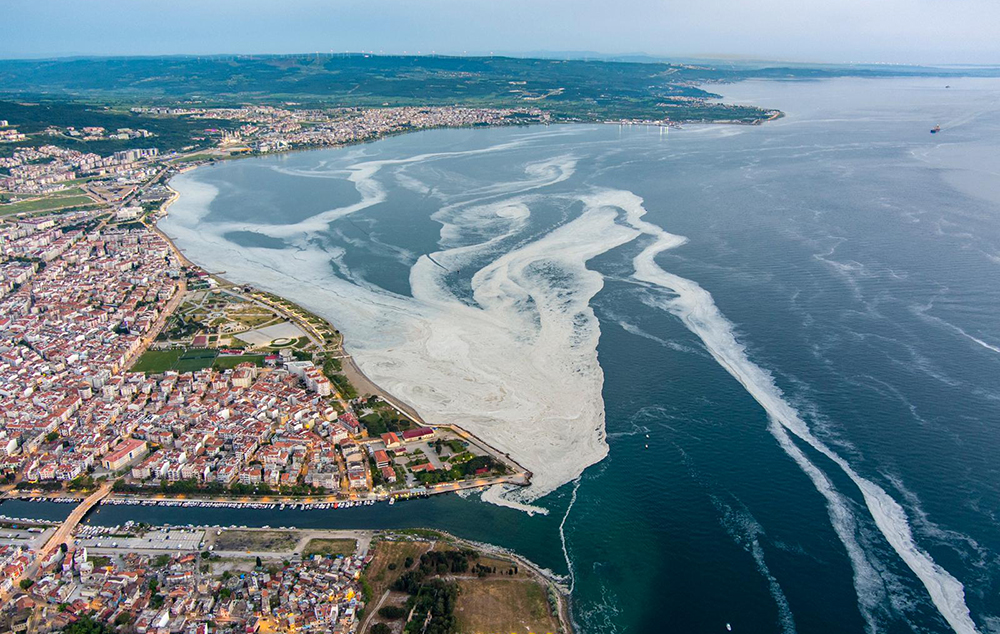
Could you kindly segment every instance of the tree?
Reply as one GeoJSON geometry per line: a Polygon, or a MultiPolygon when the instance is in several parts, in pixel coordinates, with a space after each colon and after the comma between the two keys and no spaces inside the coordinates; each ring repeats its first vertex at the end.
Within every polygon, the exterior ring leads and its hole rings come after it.
{"type": "Polygon", "coordinates": [[[391,634],[392,630],[389,626],[384,623],[376,623],[371,629],[371,634],[391,634]]]}
{"type": "MultiPolygon", "coordinates": [[[[67,634],[114,634],[114,628],[94,619],[88,615],[84,615],[63,629],[63,632],[67,634]]],[[[61,607],[66,604],[60,604],[61,607]]]]}
{"type": "Polygon", "coordinates": [[[383,618],[389,620],[395,620],[404,618],[407,614],[407,609],[392,605],[388,605],[378,609],[378,615],[383,618]]]}
{"type": "Polygon", "coordinates": [[[260,556],[257,556],[256,559],[256,567],[258,568],[262,568],[263,566],[260,556]]]}
{"type": "Polygon", "coordinates": [[[34,583],[32,579],[25,578],[20,581],[19,585],[22,590],[26,590],[30,588],[34,583]]]}

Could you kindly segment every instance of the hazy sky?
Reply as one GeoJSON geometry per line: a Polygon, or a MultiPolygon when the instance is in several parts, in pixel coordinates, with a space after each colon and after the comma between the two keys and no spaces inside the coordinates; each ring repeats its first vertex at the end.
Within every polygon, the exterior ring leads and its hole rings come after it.
{"type": "Polygon", "coordinates": [[[1000,0],[362,0],[1,0],[0,5],[0,58],[76,55],[119,55],[359,51],[464,53],[559,51],[589,51],[677,56],[720,55],[810,61],[875,61],[925,63],[1000,63],[1000,0]]]}

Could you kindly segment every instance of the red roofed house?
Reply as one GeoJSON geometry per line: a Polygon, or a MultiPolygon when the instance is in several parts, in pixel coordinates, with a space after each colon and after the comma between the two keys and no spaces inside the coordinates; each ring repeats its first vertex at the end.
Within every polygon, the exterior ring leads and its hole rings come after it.
{"type": "Polygon", "coordinates": [[[391,483],[396,481],[396,475],[394,470],[390,466],[386,466],[381,468],[382,477],[386,481],[391,483]]]}
{"type": "Polygon", "coordinates": [[[132,462],[146,455],[146,441],[135,439],[129,439],[119,445],[114,449],[103,457],[102,462],[103,467],[111,471],[116,471],[126,466],[132,462]]]}
{"type": "Polygon", "coordinates": [[[345,425],[352,434],[358,434],[361,430],[361,424],[353,413],[347,411],[338,418],[339,422],[345,425]]]}
{"type": "Polygon", "coordinates": [[[403,431],[403,440],[408,441],[417,440],[428,437],[434,434],[434,429],[427,427],[421,427],[421,428],[403,431]]]}

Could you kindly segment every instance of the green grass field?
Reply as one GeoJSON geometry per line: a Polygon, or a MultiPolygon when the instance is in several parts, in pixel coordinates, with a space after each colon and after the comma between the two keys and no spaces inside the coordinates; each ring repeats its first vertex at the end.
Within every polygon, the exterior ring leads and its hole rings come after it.
{"type": "Polygon", "coordinates": [[[192,372],[211,367],[215,361],[217,354],[216,350],[206,349],[188,349],[179,357],[173,368],[175,370],[179,372],[192,372]]]}
{"type": "Polygon", "coordinates": [[[243,362],[250,362],[260,367],[264,365],[265,355],[219,356],[216,350],[210,349],[190,349],[179,348],[166,350],[147,350],[130,370],[136,372],[144,372],[148,374],[156,374],[172,370],[183,373],[195,371],[210,367],[219,371],[230,369],[243,362]]]}
{"type": "Polygon", "coordinates": [[[204,153],[201,153],[192,155],[179,157],[170,161],[172,163],[182,163],[213,159],[217,160],[223,158],[217,155],[204,153]]]}
{"type": "Polygon", "coordinates": [[[94,201],[90,198],[82,195],[54,195],[45,197],[0,205],[0,215],[6,215],[30,212],[47,211],[71,207],[93,204],[94,201]]]}
{"type": "Polygon", "coordinates": [[[171,349],[169,350],[147,350],[137,361],[130,370],[137,372],[144,372],[148,374],[152,374],[161,373],[166,371],[172,369],[184,351],[183,349],[171,349]]]}
{"type": "Polygon", "coordinates": [[[222,356],[216,357],[212,367],[217,370],[223,370],[233,368],[237,365],[244,362],[250,362],[260,367],[264,364],[265,355],[243,355],[241,356],[222,356]]]}

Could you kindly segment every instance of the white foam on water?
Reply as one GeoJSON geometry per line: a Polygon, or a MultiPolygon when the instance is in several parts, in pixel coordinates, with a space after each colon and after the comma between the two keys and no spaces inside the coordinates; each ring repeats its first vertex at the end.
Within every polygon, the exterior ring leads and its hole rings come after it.
{"type": "Polygon", "coordinates": [[[589,302],[603,286],[603,275],[586,268],[588,260],[642,236],[651,241],[633,261],[635,279],[673,293],[662,305],[699,337],[710,353],[761,404],[770,418],[769,430],[826,499],[832,523],[851,560],[862,608],[869,620],[881,588],[870,561],[856,539],[857,526],[848,501],[793,440],[793,436],[838,466],[857,486],[880,533],[921,582],[946,621],[960,634],[977,632],[964,600],[964,587],[915,544],[904,509],[879,486],[859,475],[844,459],[813,435],[766,371],[752,362],[710,294],[694,282],[663,271],[654,257],[687,241],[641,219],[646,212],[641,199],[627,191],[603,190],[580,196],[584,211],[558,227],[497,256],[492,251],[530,218],[533,197],[524,192],[569,178],[575,164],[567,157],[527,167],[525,180],[484,189],[483,196],[514,197],[503,201],[474,200],[441,212],[443,251],[419,258],[410,271],[412,298],[337,277],[331,272],[331,256],[311,236],[328,228],[329,222],[385,199],[375,175],[387,164],[415,164],[441,156],[475,152],[429,154],[388,161],[371,161],[350,167],[350,177],[362,200],[287,226],[255,226],[261,233],[290,239],[293,249],[245,248],[222,237],[235,223],[203,223],[214,189],[196,185],[193,179],[179,177],[173,182],[183,191],[164,226],[191,259],[211,270],[225,269],[228,277],[278,293],[332,320],[346,335],[349,350],[369,378],[414,407],[430,422],[458,424],[510,455],[534,473],[531,487],[514,493],[497,491],[486,496],[512,505],[529,503],[572,481],[607,454],[602,396],[603,374],[596,358],[600,327],[589,302]],[[472,299],[457,296],[445,280],[452,267],[480,260],[490,256],[471,278],[472,299]],[[491,216],[496,224],[481,243],[462,240],[491,216]]]}
{"type": "Polygon", "coordinates": [[[754,560],[758,571],[768,582],[769,591],[778,610],[778,616],[783,634],[795,634],[797,630],[795,625],[794,616],[786,596],[778,581],[767,565],[760,539],[765,533],[763,528],[747,510],[736,511],[720,500],[712,498],[714,503],[724,514],[724,526],[734,541],[748,552],[754,560]]]}
{"type": "Polygon", "coordinates": [[[411,298],[357,280],[344,265],[341,249],[324,250],[314,233],[334,218],[354,212],[384,195],[376,178],[380,166],[428,161],[439,153],[410,158],[366,163],[364,168],[352,167],[361,201],[289,226],[252,226],[263,234],[283,236],[292,249],[241,247],[223,238],[234,223],[203,222],[213,191],[202,187],[198,196],[187,196],[189,190],[200,190],[193,178],[174,181],[184,194],[162,225],[191,259],[210,270],[225,270],[228,278],[278,293],[329,319],[346,334],[346,345],[363,371],[385,390],[416,408],[428,422],[458,424],[514,458],[534,474],[530,488],[488,492],[484,498],[535,513],[541,510],[528,504],[573,480],[608,453],[604,430],[603,375],[596,355],[600,324],[588,303],[603,286],[603,276],[586,268],[586,261],[637,237],[639,232],[616,221],[618,211],[586,200],[583,211],[578,213],[579,199],[564,199],[579,215],[540,236],[530,236],[511,251],[496,248],[499,241],[518,233],[529,219],[534,198],[524,193],[571,177],[576,160],[565,156],[526,165],[524,179],[489,188],[481,197],[443,209],[434,216],[442,225],[442,251],[420,257],[410,270],[411,298]],[[471,297],[456,295],[448,280],[449,272],[472,263],[471,297]],[[331,262],[336,262],[344,278],[333,274],[331,262]]]}
{"type": "Polygon", "coordinates": [[[524,512],[530,516],[536,514],[547,515],[550,511],[545,507],[518,502],[514,499],[508,486],[501,484],[496,484],[481,493],[481,500],[497,505],[524,512]]]}
{"type": "Polygon", "coordinates": [[[988,350],[996,353],[1000,353],[1000,347],[989,343],[969,333],[960,327],[945,320],[930,314],[928,312],[933,306],[933,301],[926,305],[920,306],[912,306],[911,309],[916,315],[925,320],[932,323],[938,324],[954,332],[988,350]]]}
{"type": "Polygon", "coordinates": [[[573,591],[575,586],[575,569],[571,558],[569,552],[565,531],[565,525],[572,509],[576,502],[581,481],[579,477],[574,480],[570,501],[559,526],[559,532],[561,545],[568,571],[569,587],[570,595],[573,591]]]}
{"type": "MultiPolygon", "coordinates": [[[[856,581],[868,585],[871,565],[850,533],[851,512],[843,496],[837,492],[829,480],[792,441],[790,433],[838,466],[858,488],[879,531],[896,553],[923,584],[935,606],[954,631],[960,634],[974,634],[977,630],[965,601],[964,586],[915,544],[905,510],[878,485],[859,475],[849,463],[812,434],[806,424],[784,398],[771,375],[748,358],[745,348],[736,338],[732,324],[718,309],[711,295],[697,283],[665,271],[656,264],[655,257],[660,253],[683,244],[687,240],[640,219],[645,213],[642,199],[629,192],[619,192],[615,204],[625,211],[631,225],[652,238],[653,242],[634,258],[635,279],[669,290],[674,296],[662,303],[663,308],[676,316],[699,337],[717,362],[732,375],[765,410],[771,422],[769,429],[782,447],[812,480],[827,501],[831,519],[852,560],[856,581]]],[[[859,586],[859,599],[866,601],[859,586]]]]}

